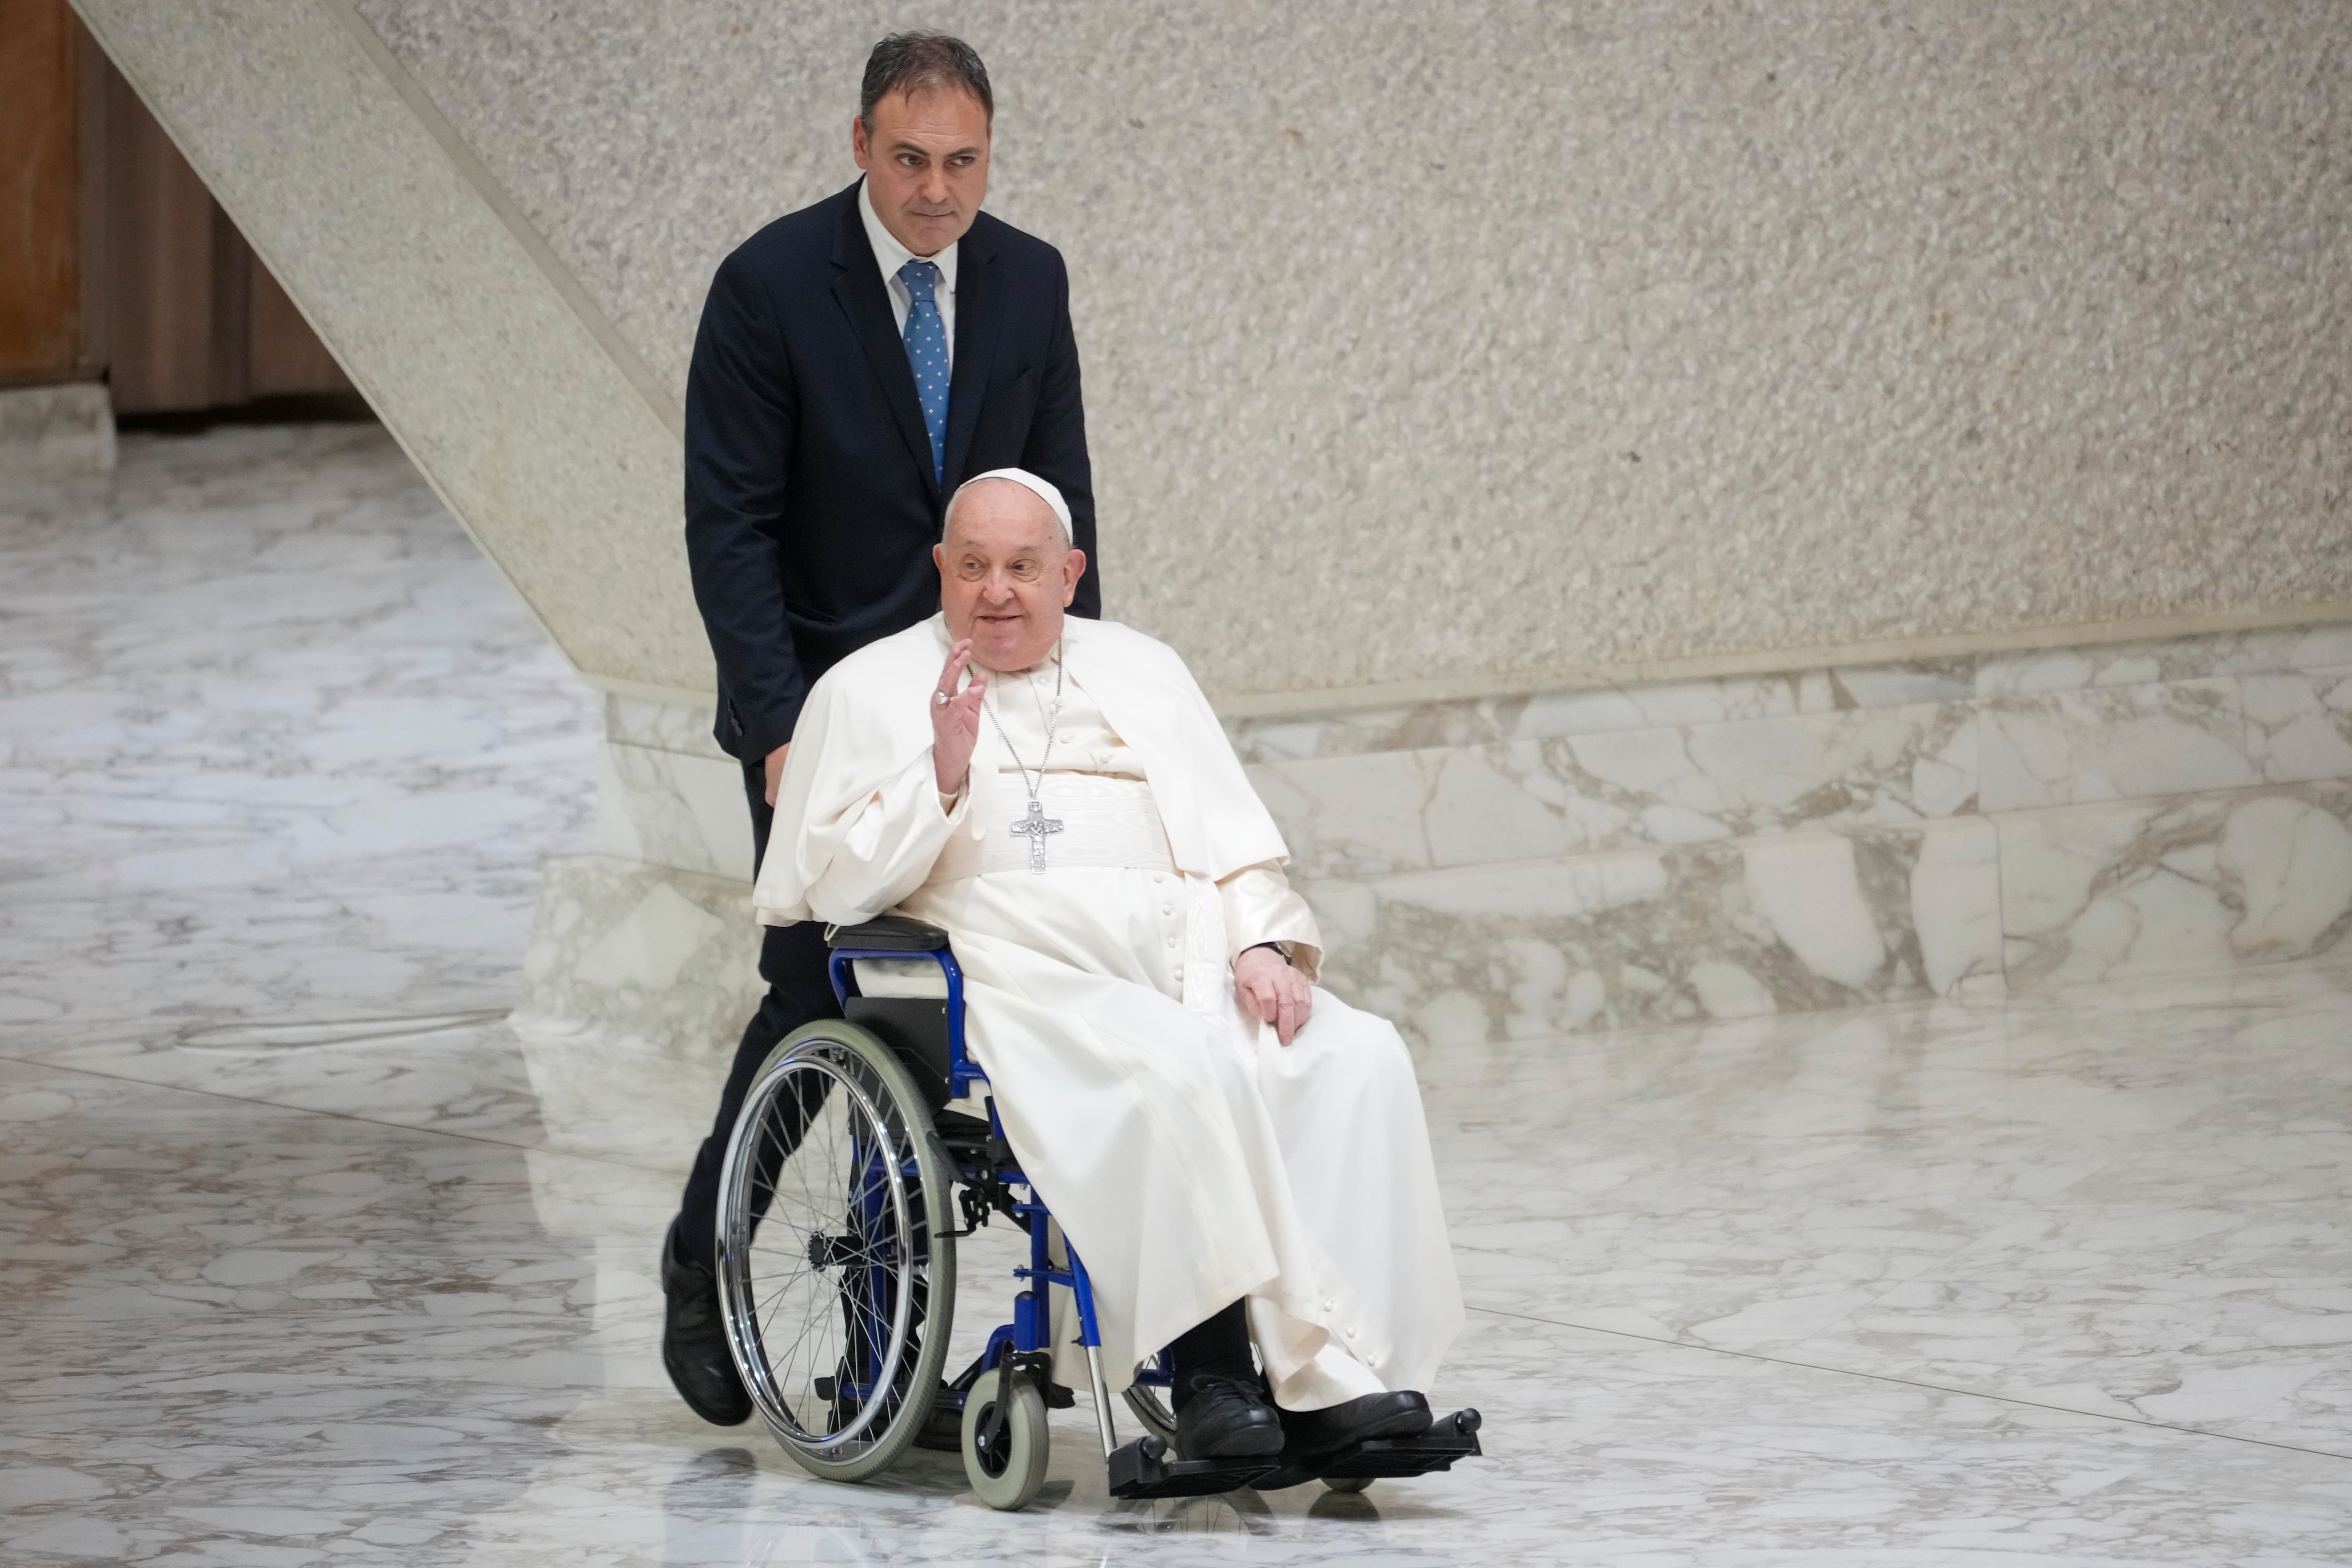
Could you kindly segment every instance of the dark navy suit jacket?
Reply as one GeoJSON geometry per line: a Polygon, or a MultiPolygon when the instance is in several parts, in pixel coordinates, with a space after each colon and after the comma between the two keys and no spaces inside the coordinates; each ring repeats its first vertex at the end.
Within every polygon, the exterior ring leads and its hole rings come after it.
{"type": "Polygon", "coordinates": [[[851,651],[927,618],[938,609],[938,579],[930,556],[946,500],[965,477],[1002,467],[1023,467],[1058,485],[1071,508],[1074,542],[1089,560],[1072,613],[1099,616],[1094,507],[1066,268],[1054,247],[982,212],[961,243],[943,484],[936,481],[918,395],[853,186],[766,226],[719,267],[704,308],[689,374],[685,424],[685,531],[695,593],[718,663],[719,745],[749,763],[790,740],[810,683],[851,651]]]}

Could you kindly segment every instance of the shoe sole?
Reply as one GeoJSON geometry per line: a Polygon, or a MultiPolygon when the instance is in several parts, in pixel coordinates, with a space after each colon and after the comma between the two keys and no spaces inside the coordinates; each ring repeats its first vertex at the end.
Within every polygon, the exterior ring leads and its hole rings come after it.
{"type": "Polygon", "coordinates": [[[677,1395],[698,1417],[711,1425],[723,1427],[738,1426],[748,1421],[754,1412],[751,1402],[746,1396],[739,1414],[714,1413],[688,1394],[676,1368],[666,1353],[664,1359],[665,1370],[677,1395]]]}

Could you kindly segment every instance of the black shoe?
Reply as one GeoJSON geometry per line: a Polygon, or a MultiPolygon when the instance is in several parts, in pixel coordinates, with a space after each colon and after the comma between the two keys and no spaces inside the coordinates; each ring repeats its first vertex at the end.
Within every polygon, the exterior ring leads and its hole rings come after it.
{"type": "Polygon", "coordinates": [[[954,1403],[947,1384],[943,1382],[940,1385],[926,1422],[912,1440],[914,1447],[940,1452],[961,1452],[961,1412],[954,1403]]]}
{"type": "Polygon", "coordinates": [[[1280,1454],[1284,1447],[1283,1417],[1265,1398],[1262,1390],[1224,1377],[1204,1376],[1192,1381],[1189,1396],[1177,1415],[1176,1452],[1182,1459],[1268,1458],[1280,1454]]]}
{"type": "Polygon", "coordinates": [[[1416,1436],[1428,1431],[1433,1419],[1425,1397],[1416,1391],[1387,1391],[1361,1396],[1328,1408],[1307,1412],[1280,1411],[1279,1419],[1284,1432],[1286,1465],[1317,1455],[1332,1454],[1370,1439],[1416,1436]]]}
{"type": "Polygon", "coordinates": [[[751,1401],[735,1368],[728,1348],[716,1280],[710,1271],[678,1256],[677,1225],[674,1221],[664,1241],[661,1277],[667,1303],[662,1361],[675,1388],[697,1415],[712,1424],[730,1426],[744,1423],[753,1412],[751,1401]]]}

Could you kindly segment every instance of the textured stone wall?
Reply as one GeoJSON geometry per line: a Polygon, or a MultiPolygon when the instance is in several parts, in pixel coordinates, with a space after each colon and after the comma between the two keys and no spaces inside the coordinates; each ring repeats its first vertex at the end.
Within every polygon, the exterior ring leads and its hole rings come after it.
{"type": "Polygon", "coordinates": [[[361,0],[361,7],[667,384],[680,386],[700,295],[717,257],[765,219],[845,184],[856,72],[874,37],[915,20],[958,28],[985,53],[1001,95],[995,211],[1061,246],[1073,265],[1114,612],[1181,643],[1214,687],[1236,693],[1455,676],[1541,676],[1566,667],[2352,598],[2352,405],[2344,346],[2352,334],[2352,16],[2341,4],[1536,5],[1062,5],[548,6],[514,0],[361,0]]]}
{"type": "MultiPolygon", "coordinates": [[[[2352,597],[2352,402],[2343,346],[2352,336],[2352,18],[2339,0],[2239,6],[2180,4],[1273,4],[639,5],[615,0],[333,0],[320,10],[361,17],[628,362],[642,394],[674,414],[701,294],[717,258],[763,221],[848,182],[847,125],[865,48],[890,26],[951,26],[981,47],[1000,90],[995,211],[1061,246],[1073,268],[1113,613],[1176,641],[1225,696],[1452,679],[1540,684],[1577,669],[2129,620],[2342,615],[2352,597]]],[[[509,568],[577,658],[597,673],[674,685],[703,679],[679,588],[670,473],[638,467],[594,509],[596,552],[509,568]]],[[[156,36],[264,30],[247,7],[84,0],[156,36]]],[[[268,77],[214,68],[188,47],[187,125],[223,122],[268,77]]],[[[484,486],[454,499],[496,554],[524,497],[484,486]]],[[[609,429],[542,419],[532,436],[611,468],[609,429]]],[[[396,206],[413,193],[358,166],[337,172],[346,200],[396,206]]],[[[303,299],[302,224],[290,216],[270,258],[303,299]]],[[[239,157],[317,158],[319,145],[245,136],[239,157]]],[[[309,268],[319,291],[355,277],[342,257],[309,268]]],[[[412,312],[381,326],[404,341],[444,329],[412,312]]],[[[525,310],[499,329],[517,342],[540,327],[525,310]]],[[[388,406],[396,428],[447,416],[388,406]]],[[[344,300],[354,317],[413,307],[344,300]]]]}

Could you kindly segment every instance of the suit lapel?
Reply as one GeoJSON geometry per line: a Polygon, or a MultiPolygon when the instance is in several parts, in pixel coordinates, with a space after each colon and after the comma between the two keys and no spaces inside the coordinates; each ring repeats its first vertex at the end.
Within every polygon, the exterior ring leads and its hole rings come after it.
{"type": "MultiPolygon", "coordinates": [[[[852,187],[844,207],[842,229],[836,243],[833,292],[881,386],[926,489],[937,495],[929,439],[903,342],[894,329],[893,311],[858,209],[856,185],[852,187]]],[[[956,387],[961,384],[961,362],[950,392],[951,416],[956,387]]],[[[962,321],[959,318],[959,348],[963,339],[962,321]]]]}
{"type": "Polygon", "coordinates": [[[970,447],[998,350],[1003,301],[1002,281],[994,272],[996,251],[990,231],[993,220],[982,214],[960,243],[958,264],[956,338],[943,467],[950,489],[965,478],[970,447]]]}

